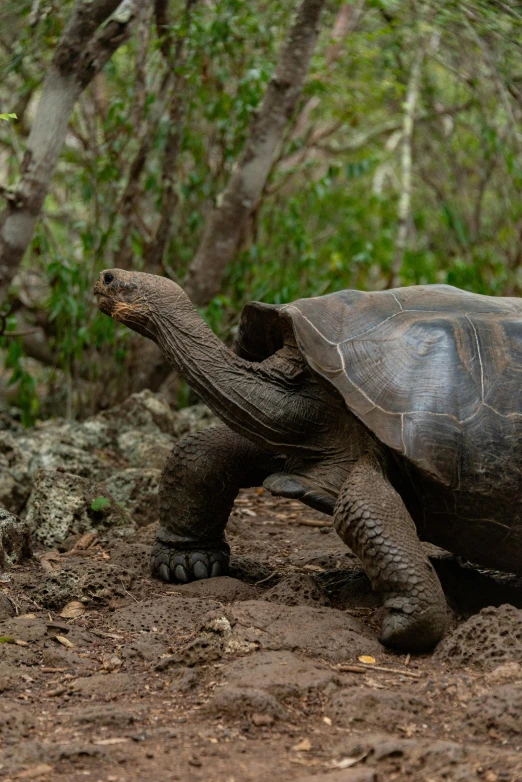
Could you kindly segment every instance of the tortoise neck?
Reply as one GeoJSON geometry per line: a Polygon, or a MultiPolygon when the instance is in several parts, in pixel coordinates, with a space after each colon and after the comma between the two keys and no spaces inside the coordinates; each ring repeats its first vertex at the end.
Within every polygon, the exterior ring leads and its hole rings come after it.
{"type": "Polygon", "coordinates": [[[281,395],[285,391],[280,386],[276,368],[274,374],[271,359],[261,363],[250,362],[239,357],[218,338],[201,317],[186,295],[179,290],[172,297],[172,301],[161,301],[161,307],[154,308],[150,320],[157,342],[170,364],[186,381],[219,418],[233,430],[262,446],[280,452],[282,443],[287,441],[289,433],[278,431],[274,424],[281,395]]]}

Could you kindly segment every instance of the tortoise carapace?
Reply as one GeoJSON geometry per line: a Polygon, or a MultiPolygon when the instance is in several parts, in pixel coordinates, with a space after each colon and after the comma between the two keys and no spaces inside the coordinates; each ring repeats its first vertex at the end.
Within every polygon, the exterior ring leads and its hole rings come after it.
{"type": "Polygon", "coordinates": [[[166,581],[185,581],[225,574],[230,556],[224,530],[236,495],[241,487],[263,485],[276,495],[297,499],[334,517],[336,531],[361,560],[375,590],[381,593],[384,607],[381,640],[387,645],[412,651],[428,649],[442,637],[448,616],[442,588],[420,542],[428,541],[486,567],[522,574],[522,299],[481,296],[444,285],[420,286],[375,292],[345,291],[277,306],[250,302],[241,314],[235,350],[228,349],[206,325],[180,287],[163,277],[114,269],[102,273],[95,289],[102,311],[157,342],[167,358],[224,424],[187,437],[177,443],[164,469],[160,492],[160,526],[152,557],[153,572],[166,581]]]}

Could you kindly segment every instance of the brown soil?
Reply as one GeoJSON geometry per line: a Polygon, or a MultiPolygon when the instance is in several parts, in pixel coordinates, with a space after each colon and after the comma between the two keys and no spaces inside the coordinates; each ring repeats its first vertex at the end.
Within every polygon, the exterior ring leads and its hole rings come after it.
{"type": "Polygon", "coordinates": [[[231,576],[182,586],[162,584],[148,576],[148,555],[156,525],[145,526],[133,538],[121,538],[117,530],[87,547],[45,556],[0,577],[0,779],[80,782],[175,781],[187,782],[379,782],[391,780],[522,782],[522,591],[514,580],[493,579],[443,558],[435,561],[455,613],[453,629],[432,655],[409,658],[385,651],[378,641],[379,608],[358,563],[329,526],[307,526],[303,521],[327,524],[330,520],[297,504],[251,490],[241,494],[228,527],[234,555],[231,576]],[[365,666],[358,658],[364,655],[376,659],[359,673],[342,670],[347,665],[365,666]]]}

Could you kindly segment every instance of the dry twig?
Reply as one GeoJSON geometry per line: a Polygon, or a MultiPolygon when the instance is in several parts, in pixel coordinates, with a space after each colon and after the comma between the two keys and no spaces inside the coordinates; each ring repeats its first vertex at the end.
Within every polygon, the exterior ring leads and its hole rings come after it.
{"type": "Polygon", "coordinates": [[[377,671],[397,675],[401,675],[412,678],[418,679],[422,678],[422,674],[411,671],[406,671],[394,668],[389,668],[372,664],[370,665],[364,665],[341,664],[331,667],[335,670],[343,672],[363,673],[367,673],[371,671],[377,671]]]}

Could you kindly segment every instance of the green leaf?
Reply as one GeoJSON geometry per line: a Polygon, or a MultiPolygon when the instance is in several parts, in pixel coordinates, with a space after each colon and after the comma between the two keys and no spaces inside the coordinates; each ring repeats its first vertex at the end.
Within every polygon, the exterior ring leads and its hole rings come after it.
{"type": "Polygon", "coordinates": [[[94,511],[99,511],[110,505],[110,500],[103,496],[101,496],[94,499],[91,504],[91,509],[94,511]]]}
{"type": "Polygon", "coordinates": [[[14,113],[0,113],[0,119],[7,121],[10,119],[17,119],[17,115],[14,113]]]}

